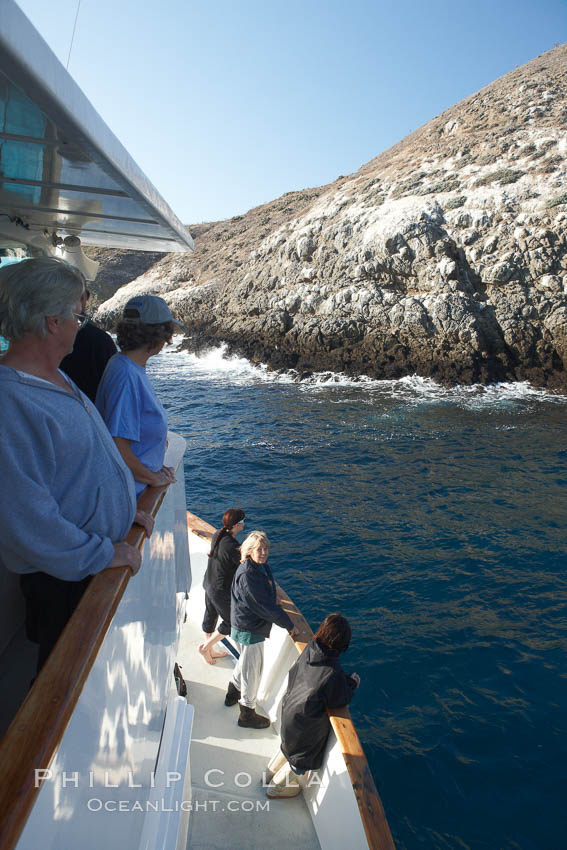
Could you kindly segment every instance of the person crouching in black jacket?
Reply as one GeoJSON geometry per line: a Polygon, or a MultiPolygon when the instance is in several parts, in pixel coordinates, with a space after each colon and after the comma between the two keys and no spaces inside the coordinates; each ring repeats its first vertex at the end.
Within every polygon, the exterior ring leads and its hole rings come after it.
{"type": "Polygon", "coordinates": [[[266,791],[267,797],[274,798],[297,796],[309,780],[308,771],[317,770],[322,765],[330,727],[327,709],[340,708],[348,704],[360,682],[360,677],[355,673],[348,675],[342,669],[338,656],[348,648],[351,637],[351,629],[347,620],[340,613],[332,613],[325,618],[312,640],[289,671],[288,687],[282,703],[281,749],[271,761],[266,772],[266,779],[271,780],[266,791]]]}

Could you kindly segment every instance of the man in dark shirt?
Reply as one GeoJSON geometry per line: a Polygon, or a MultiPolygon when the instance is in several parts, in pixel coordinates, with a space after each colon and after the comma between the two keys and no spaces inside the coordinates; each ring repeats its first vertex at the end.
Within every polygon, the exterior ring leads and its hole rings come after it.
{"type": "Polygon", "coordinates": [[[96,398],[97,389],[108,360],[118,351],[110,335],[88,321],[77,334],[72,353],[66,356],[61,362],[60,367],[94,403],[96,398]]]}

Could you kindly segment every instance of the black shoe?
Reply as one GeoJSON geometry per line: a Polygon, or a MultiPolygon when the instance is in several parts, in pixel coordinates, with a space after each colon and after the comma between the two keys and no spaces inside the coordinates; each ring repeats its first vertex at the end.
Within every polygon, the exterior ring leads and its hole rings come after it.
{"type": "Polygon", "coordinates": [[[229,682],[228,689],[225,697],[224,704],[229,707],[235,705],[239,700],[241,695],[241,691],[234,686],[232,682],[229,682]]]}
{"type": "Polygon", "coordinates": [[[237,724],[242,727],[260,729],[270,727],[270,722],[269,718],[257,714],[255,710],[246,706],[240,705],[240,716],[237,724]]]}

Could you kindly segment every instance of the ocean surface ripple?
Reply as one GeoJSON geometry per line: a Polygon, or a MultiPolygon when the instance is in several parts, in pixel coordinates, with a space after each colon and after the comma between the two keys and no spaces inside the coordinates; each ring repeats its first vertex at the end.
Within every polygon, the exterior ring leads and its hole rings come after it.
{"type": "Polygon", "coordinates": [[[351,708],[399,850],[446,848],[450,850],[563,850],[567,845],[567,714],[566,439],[567,398],[517,383],[447,389],[417,377],[394,381],[355,380],[327,372],[299,382],[293,373],[277,375],[239,358],[225,358],[222,347],[199,357],[177,350],[175,344],[151,361],[149,371],[170,418],[170,426],[188,439],[185,466],[187,508],[217,526],[226,507],[242,506],[247,512],[247,531],[264,528],[272,542],[270,561],[276,575],[314,628],[333,609],[346,614],[353,628],[353,643],[344,660],[345,669],[359,672],[362,681],[351,708]]]}

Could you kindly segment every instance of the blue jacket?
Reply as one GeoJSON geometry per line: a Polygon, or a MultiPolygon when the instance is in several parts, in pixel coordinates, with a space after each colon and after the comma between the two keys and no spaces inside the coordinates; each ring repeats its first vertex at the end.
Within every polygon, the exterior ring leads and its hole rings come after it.
{"type": "Polygon", "coordinates": [[[293,628],[293,623],[287,614],[276,602],[276,584],[268,564],[260,565],[248,559],[238,567],[233,580],[231,595],[231,627],[240,631],[246,631],[258,636],[269,637],[271,629],[273,623],[289,631],[293,628]]]}
{"type": "Polygon", "coordinates": [[[134,482],[96,408],[79,390],[72,394],[52,384],[0,365],[0,396],[2,400],[2,432],[0,442],[0,468],[2,476],[0,491],[0,560],[6,568],[16,573],[43,572],[64,580],[79,581],[106,568],[114,556],[113,544],[125,538],[133,521],[136,508],[134,482]]]}

